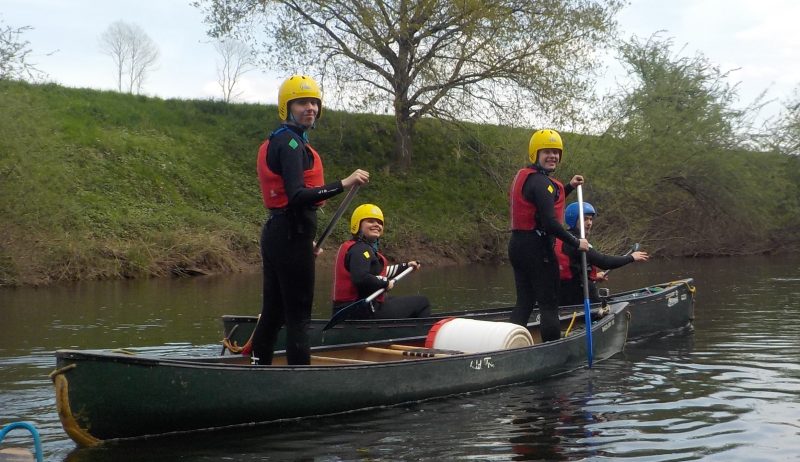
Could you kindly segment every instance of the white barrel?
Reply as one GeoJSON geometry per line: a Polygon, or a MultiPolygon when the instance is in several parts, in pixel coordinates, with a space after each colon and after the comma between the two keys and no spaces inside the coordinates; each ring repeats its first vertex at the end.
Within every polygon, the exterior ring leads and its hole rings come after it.
{"type": "Polygon", "coordinates": [[[527,329],[514,323],[485,321],[461,318],[449,318],[438,322],[430,329],[426,341],[426,347],[447,350],[454,350],[469,353],[473,353],[493,351],[530,346],[534,343],[530,333],[527,329]]]}

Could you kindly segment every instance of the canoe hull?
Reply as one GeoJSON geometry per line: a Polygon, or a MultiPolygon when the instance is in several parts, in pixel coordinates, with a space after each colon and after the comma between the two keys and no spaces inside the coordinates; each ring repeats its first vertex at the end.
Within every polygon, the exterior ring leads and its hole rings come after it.
{"type": "MultiPolygon", "coordinates": [[[[628,339],[634,340],[658,334],[663,332],[690,327],[694,317],[694,280],[690,278],[616,294],[610,298],[611,303],[627,301],[632,315],[628,339]]],[[[491,309],[440,313],[428,318],[375,320],[349,320],[341,323],[323,334],[321,329],[329,320],[315,319],[311,321],[309,329],[311,346],[332,345],[383,340],[389,338],[402,338],[426,335],[430,328],[441,319],[454,316],[493,321],[508,321],[511,308],[504,307],[491,309]]],[[[223,336],[235,345],[243,346],[250,337],[257,321],[257,316],[224,315],[222,319],[223,325],[223,336]]],[[[561,318],[571,317],[574,311],[581,315],[585,309],[581,306],[561,307],[561,318]]],[[[278,351],[285,347],[284,331],[281,331],[276,347],[278,351]]],[[[536,312],[531,317],[535,322],[536,312]]]]}
{"type": "MultiPolygon", "coordinates": [[[[58,410],[65,430],[79,445],[88,446],[107,440],[139,437],[338,413],[447,396],[524,382],[536,381],[586,366],[586,335],[581,331],[561,340],[522,348],[475,354],[463,354],[425,359],[329,366],[249,366],[240,357],[174,358],[129,355],[100,351],[60,350],[56,352],[57,368],[51,375],[55,384],[58,410]]],[[[622,351],[628,330],[627,303],[612,305],[612,313],[592,325],[595,361],[600,361],[622,351]]]]}

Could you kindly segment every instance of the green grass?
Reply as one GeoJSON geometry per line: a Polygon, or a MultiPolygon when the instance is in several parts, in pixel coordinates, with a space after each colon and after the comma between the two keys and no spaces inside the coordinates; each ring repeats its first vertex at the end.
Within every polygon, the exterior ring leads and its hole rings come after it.
{"type": "MultiPolygon", "coordinates": [[[[275,106],[161,99],[90,90],[0,81],[0,285],[39,284],[85,279],[134,278],[205,271],[216,272],[236,271],[259,263],[258,236],[264,214],[254,168],[257,147],[277,123],[275,106]]],[[[601,209],[594,241],[607,251],[622,250],[635,239],[664,255],[749,253],[775,249],[775,243],[788,244],[785,232],[798,226],[800,207],[794,187],[799,177],[797,160],[773,154],[702,152],[685,163],[658,150],[614,140],[565,134],[566,156],[557,176],[567,181],[577,171],[587,176],[586,198],[601,209]]],[[[391,117],[326,111],[310,140],[324,158],[327,180],[343,178],[356,168],[369,169],[372,179],[352,205],[371,201],[382,207],[388,221],[385,248],[390,257],[403,258],[414,252],[418,258],[464,262],[505,259],[508,222],[507,187],[515,171],[527,161],[528,130],[471,124],[461,127],[424,119],[417,125],[411,169],[399,172],[392,162],[394,121],[391,117]]],[[[348,212],[329,240],[329,249],[347,237],[348,212]]],[[[331,200],[319,217],[324,226],[343,196],[331,200]]]]}

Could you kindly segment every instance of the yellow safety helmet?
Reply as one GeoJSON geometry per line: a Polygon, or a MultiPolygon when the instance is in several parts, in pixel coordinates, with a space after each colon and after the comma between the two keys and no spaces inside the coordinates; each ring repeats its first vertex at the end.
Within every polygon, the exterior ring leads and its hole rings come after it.
{"type": "Polygon", "coordinates": [[[383,223],[385,223],[383,213],[379,207],[373,204],[362,204],[354,210],[350,222],[350,230],[351,234],[356,235],[359,231],[361,221],[368,218],[373,218],[378,219],[383,223]]]}
{"type": "Polygon", "coordinates": [[[532,164],[536,164],[538,160],[538,151],[542,149],[559,149],[561,153],[559,161],[563,160],[563,143],[560,135],[557,131],[550,129],[543,129],[535,132],[530,139],[529,146],[529,158],[532,164]]]}
{"type": "Polygon", "coordinates": [[[288,120],[288,104],[293,100],[303,98],[314,98],[318,100],[319,108],[317,119],[320,118],[322,110],[322,95],[318,83],[312,78],[305,75],[293,75],[284,81],[279,88],[278,103],[278,113],[281,120],[288,120]]]}

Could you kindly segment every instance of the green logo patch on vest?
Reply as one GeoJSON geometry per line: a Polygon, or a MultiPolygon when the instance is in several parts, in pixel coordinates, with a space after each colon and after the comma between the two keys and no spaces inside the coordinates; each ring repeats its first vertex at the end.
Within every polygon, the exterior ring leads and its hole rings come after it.
{"type": "Polygon", "coordinates": [[[290,139],[292,140],[288,143],[289,145],[292,149],[296,149],[299,145],[299,143],[294,139],[290,139]]]}

